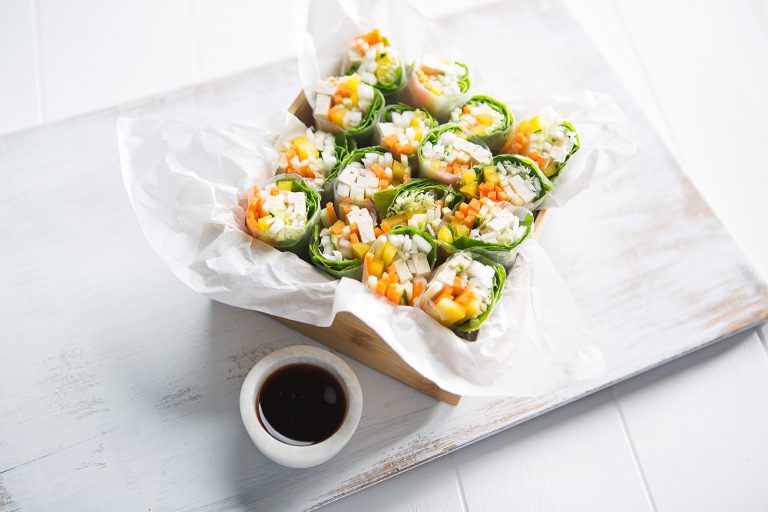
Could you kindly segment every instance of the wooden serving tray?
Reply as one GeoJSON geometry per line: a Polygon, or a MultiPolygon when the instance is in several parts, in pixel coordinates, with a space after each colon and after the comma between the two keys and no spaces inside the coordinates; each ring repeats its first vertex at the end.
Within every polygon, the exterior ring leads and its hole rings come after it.
{"type": "MultiPolygon", "coordinates": [[[[419,373],[409,365],[373,330],[361,319],[348,312],[338,313],[331,327],[321,327],[273,316],[272,318],[361,362],[440,401],[456,406],[462,396],[443,390],[433,382],[419,373]]],[[[308,126],[314,126],[312,110],[303,92],[300,92],[288,110],[308,126]]],[[[541,232],[548,210],[538,210],[535,215],[533,235],[538,236],[541,232]]]]}

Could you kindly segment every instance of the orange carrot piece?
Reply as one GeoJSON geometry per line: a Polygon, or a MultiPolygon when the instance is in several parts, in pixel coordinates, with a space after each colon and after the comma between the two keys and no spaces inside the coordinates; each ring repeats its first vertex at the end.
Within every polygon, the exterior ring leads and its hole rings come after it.
{"type": "Polygon", "coordinates": [[[391,135],[384,137],[382,140],[382,145],[389,148],[395,149],[398,143],[397,138],[395,135],[391,135]]]}
{"type": "Polygon", "coordinates": [[[345,226],[343,222],[341,221],[337,221],[332,225],[330,229],[332,233],[336,235],[340,235],[342,233],[343,229],[345,226]]]}
{"type": "Polygon", "coordinates": [[[412,302],[416,300],[423,292],[425,288],[425,286],[424,281],[419,279],[420,280],[415,281],[413,285],[413,289],[412,302]]]}
{"type": "Polygon", "coordinates": [[[386,295],[388,300],[396,304],[400,303],[402,297],[401,293],[398,292],[397,288],[398,288],[396,283],[392,283],[388,285],[386,295]]]}
{"type": "Polygon", "coordinates": [[[395,267],[394,264],[390,264],[390,265],[387,269],[387,273],[389,274],[391,281],[395,283],[399,283],[400,281],[399,276],[395,267]]]}
{"type": "Polygon", "coordinates": [[[471,287],[467,287],[453,300],[457,303],[461,305],[465,305],[469,303],[474,297],[474,293],[471,287]]]}
{"type": "Polygon", "coordinates": [[[335,224],[338,220],[339,220],[337,216],[332,202],[328,202],[326,205],[326,210],[328,214],[328,218],[331,225],[335,224]]]}

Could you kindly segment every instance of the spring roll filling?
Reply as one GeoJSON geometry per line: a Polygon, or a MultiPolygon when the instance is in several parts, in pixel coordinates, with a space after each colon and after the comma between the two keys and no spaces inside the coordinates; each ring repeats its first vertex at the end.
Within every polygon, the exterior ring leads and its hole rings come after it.
{"type": "Polygon", "coordinates": [[[576,144],[576,137],[573,131],[563,124],[564,120],[554,109],[548,108],[538,115],[520,122],[513,131],[512,152],[521,155],[526,156],[534,160],[547,177],[551,176],[557,172],[559,166],[563,164],[576,144]]]}
{"type": "Polygon", "coordinates": [[[381,145],[402,155],[413,155],[417,148],[423,137],[430,130],[429,119],[421,109],[401,112],[393,112],[391,116],[391,122],[380,123],[379,127],[382,137],[381,145]]]}
{"type": "Polygon", "coordinates": [[[541,182],[533,176],[528,168],[515,162],[503,160],[494,165],[487,165],[483,167],[482,182],[477,184],[477,174],[473,168],[463,174],[464,184],[459,190],[469,195],[484,198],[488,198],[494,201],[508,201],[516,206],[530,205],[539,197],[542,191],[541,182]]]}
{"type": "Polygon", "coordinates": [[[488,149],[464,139],[454,132],[447,130],[442,133],[434,143],[428,140],[422,145],[422,156],[429,164],[433,170],[449,174],[460,174],[467,170],[474,165],[480,163],[484,164],[491,162],[492,154],[488,149]]]}
{"type": "Polygon", "coordinates": [[[353,129],[360,126],[364,117],[370,110],[374,97],[374,91],[371,85],[364,83],[358,73],[347,76],[339,77],[331,77],[319,83],[315,89],[315,100],[314,115],[320,117],[326,116],[329,121],[345,130],[353,129]]]}
{"type": "Polygon", "coordinates": [[[380,235],[373,244],[371,249],[365,257],[365,266],[364,281],[370,290],[396,304],[413,305],[426,287],[426,276],[431,270],[428,256],[433,249],[432,245],[423,237],[418,234],[411,235],[404,233],[390,233],[380,235]]]}
{"type": "Polygon", "coordinates": [[[428,191],[413,190],[399,195],[395,199],[389,209],[391,216],[381,222],[383,226],[407,225],[426,232],[433,236],[435,236],[444,215],[449,214],[451,210],[443,205],[443,199],[437,199],[428,191]]]}
{"type": "Polygon", "coordinates": [[[520,242],[526,235],[527,227],[521,223],[521,219],[517,216],[517,208],[507,201],[495,202],[487,198],[475,199],[461,204],[451,217],[450,222],[457,236],[464,236],[491,244],[508,245],[512,246],[520,242]]]}
{"type": "Polygon", "coordinates": [[[362,260],[376,238],[374,232],[375,227],[373,218],[368,210],[353,205],[346,213],[344,220],[336,219],[332,203],[329,203],[321,214],[321,220],[323,227],[320,233],[320,252],[322,257],[331,261],[345,261],[354,259],[362,260]]]}
{"type": "Polygon", "coordinates": [[[352,46],[348,52],[347,59],[350,69],[356,72],[364,83],[374,86],[378,83],[384,83],[389,84],[397,82],[402,71],[399,63],[400,59],[395,50],[386,41],[377,28],[368,33],[358,36],[354,41],[352,46]]]}
{"type": "Polygon", "coordinates": [[[400,160],[395,160],[392,154],[388,152],[381,154],[374,152],[366,153],[360,162],[352,162],[339,172],[335,185],[335,194],[340,202],[357,203],[373,199],[373,195],[377,192],[407,182],[410,178],[410,170],[406,156],[402,155],[400,160]]]}
{"type": "Polygon", "coordinates": [[[282,181],[271,185],[262,192],[255,185],[246,212],[246,223],[253,236],[268,241],[281,242],[301,237],[307,227],[307,205],[305,192],[292,192],[290,182],[282,181]]]}
{"type": "Polygon", "coordinates": [[[470,103],[455,109],[451,112],[451,122],[458,124],[466,131],[474,135],[480,136],[488,134],[500,129],[504,123],[504,115],[500,112],[484,102],[470,103]]]}
{"type": "Polygon", "coordinates": [[[418,80],[422,86],[433,94],[439,96],[445,96],[449,97],[458,96],[462,93],[460,81],[467,75],[467,70],[456,62],[448,59],[432,56],[425,56],[414,71],[418,80]]]}
{"type": "Polygon", "coordinates": [[[491,305],[492,301],[495,271],[493,267],[484,264],[476,260],[467,252],[459,252],[450,257],[445,263],[438,268],[424,293],[421,304],[428,313],[441,323],[447,326],[452,326],[461,324],[479,316],[491,305]]]}
{"type": "Polygon", "coordinates": [[[305,178],[308,183],[314,187],[320,186],[337,162],[335,150],[336,145],[334,136],[326,132],[313,130],[309,127],[304,134],[282,144],[278,149],[278,172],[297,174],[305,178]]]}

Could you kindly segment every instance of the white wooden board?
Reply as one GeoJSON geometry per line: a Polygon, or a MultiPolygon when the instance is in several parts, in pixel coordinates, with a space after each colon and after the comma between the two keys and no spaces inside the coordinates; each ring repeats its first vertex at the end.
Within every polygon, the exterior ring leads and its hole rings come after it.
{"type": "MultiPolygon", "coordinates": [[[[114,136],[115,115],[156,115],[210,120],[254,117],[275,105],[288,105],[298,86],[292,65],[275,66],[159,99],[0,139],[0,168],[7,183],[0,193],[2,251],[0,315],[8,342],[1,364],[0,502],[12,510],[17,504],[33,510],[49,508],[113,509],[130,502],[161,510],[296,509],[323,503],[537,415],[601,387],[754,324],[767,313],[766,290],[742,256],[583,37],[571,40],[565,53],[555,54],[548,38],[525,33],[544,16],[553,34],[570,21],[553,7],[521,4],[483,9],[465,31],[471,60],[487,67],[484,49],[469,40],[478,27],[506,27],[523,40],[539,42],[550,61],[530,64],[524,77],[502,68],[498,80],[517,94],[566,93],[582,86],[611,91],[636,120],[645,152],[628,170],[553,216],[543,240],[589,318],[611,335],[605,348],[612,370],[599,381],[533,399],[464,400],[457,409],[440,404],[353,362],[363,384],[367,408],[359,431],[345,452],[320,470],[288,471],[267,462],[251,445],[240,424],[235,400],[240,383],[250,366],[272,348],[303,341],[302,337],[259,315],[208,302],[177,283],[144,244],[121,189],[114,136]],[[557,85],[565,72],[572,87],[566,90],[557,85]],[[716,252],[719,258],[700,258],[716,252]]],[[[463,21],[453,17],[447,21],[455,27],[463,21]]]]}

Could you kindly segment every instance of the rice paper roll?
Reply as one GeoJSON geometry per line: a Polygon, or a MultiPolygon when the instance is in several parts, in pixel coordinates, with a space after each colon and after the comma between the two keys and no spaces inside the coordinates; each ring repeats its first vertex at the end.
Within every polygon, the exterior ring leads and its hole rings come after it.
{"type": "Polygon", "coordinates": [[[387,38],[380,33],[378,29],[374,29],[369,32],[356,37],[346,55],[342,65],[342,74],[346,75],[357,73],[361,78],[363,82],[372,86],[382,92],[385,97],[395,94],[404,88],[407,82],[407,71],[404,61],[401,56],[390,44],[387,38]]]}
{"type": "Polygon", "coordinates": [[[460,125],[466,131],[483,142],[491,152],[496,153],[501,149],[508,140],[514,124],[513,116],[505,104],[487,96],[476,95],[472,97],[464,104],[452,110],[449,122],[460,125]]]}
{"type": "Polygon", "coordinates": [[[343,218],[339,218],[332,203],[328,203],[320,214],[320,222],[315,226],[313,236],[309,246],[309,252],[312,263],[317,267],[325,272],[338,278],[346,277],[357,280],[362,278],[362,261],[376,239],[375,226],[375,217],[366,209],[352,206],[343,218]]]}
{"type": "Polygon", "coordinates": [[[469,91],[471,83],[470,72],[468,66],[461,62],[431,55],[426,55],[414,62],[404,95],[407,103],[415,107],[427,110],[441,123],[447,122],[453,109],[465,103],[469,97],[469,91]]]}
{"type": "Polygon", "coordinates": [[[350,153],[338,167],[336,173],[329,178],[330,186],[333,192],[334,202],[340,210],[346,205],[354,205],[371,209],[379,217],[385,212],[396,192],[398,186],[410,180],[411,176],[411,170],[406,157],[402,156],[399,160],[389,151],[381,147],[371,147],[358,149],[350,153]]]}
{"type": "Polygon", "coordinates": [[[454,206],[461,201],[461,196],[450,186],[429,180],[417,179],[400,186],[381,223],[381,227],[384,233],[397,226],[410,226],[435,236],[442,222],[444,215],[449,214],[454,206]]]}
{"type": "Polygon", "coordinates": [[[452,255],[435,270],[420,301],[420,307],[437,321],[451,329],[459,336],[474,342],[482,325],[490,315],[496,303],[500,300],[506,279],[506,272],[503,266],[473,251],[459,251],[452,255]]]}
{"type": "Polygon", "coordinates": [[[319,219],[320,195],[300,179],[289,177],[277,177],[262,187],[255,185],[249,194],[248,205],[246,211],[246,225],[252,236],[282,251],[289,251],[306,258],[310,238],[319,219]]]}
{"type": "Polygon", "coordinates": [[[520,245],[532,233],[534,217],[531,211],[505,201],[495,202],[485,198],[460,203],[445,219],[437,235],[437,240],[446,252],[451,253],[457,250],[471,249],[508,269],[513,265],[520,245]]]}
{"type": "Polygon", "coordinates": [[[371,291],[397,305],[417,305],[420,297],[426,287],[428,275],[434,267],[437,255],[437,245],[429,234],[408,226],[395,228],[384,234],[379,235],[364,259],[362,281],[371,291]]]}
{"type": "Polygon", "coordinates": [[[339,77],[331,77],[318,83],[315,88],[313,115],[316,127],[320,130],[336,134],[346,135],[354,138],[360,146],[369,144],[378,115],[385,103],[384,99],[380,91],[363,82],[358,74],[354,73],[352,75],[339,77]]]}
{"type": "Polygon", "coordinates": [[[315,190],[320,191],[323,187],[326,179],[346,156],[348,142],[345,136],[337,136],[328,132],[307,128],[304,133],[283,142],[277,147],[278,157],[278,163],[277,174],[295,174],[301,176],[307,184],[315,190]]]}
{"type": "Polygon", "coordinates": [[[492,159],[492,153],[480,142],[473,139],[469,141],[469,136],[459,125],[449,124],[437,128],[429,132],[422,141],[418,149],[419,173],[419,178],[426,178],[451,185],[460,179],[465,171],[478,164],[489,164],[492,159]]]}
{"type": "Polygon", "coordinates": [[[554,183],[556,179],[563,171],[568,160],[580,147],[580,141],[577,131],[571,123],[563,119],[561,115],[551,107],[547,107],[539,114],[531,118],[522,120],[516,125],[508,142],[501,152],[521,155],[527,157],[534,161],[546,176],[554,183]]]}
{"type": "Polygon", "coordinates": [[[532,211],[538,208],[548,192],[553,188],[552,184],[533,161],[525,157],[515,155],[504,154],[493,157],[490,164],[477,166],[465,172],[457,183],[460,192],[467,198],[488,198],[494,201],[507,201],[516,206],[521,206],[532,211]]]}
{"type": "Polygon", "coordinates": [[[428,111],[409,106],[402,103],[397,103],[385,107],[382,111],[374,132],[374,143],[386,148],[393,152],[397,157],[404,155],[409,158],[412,166],[417,164],[416,154],[420,143],[426,134],[438,125],[437,121],[428,111]]]}

